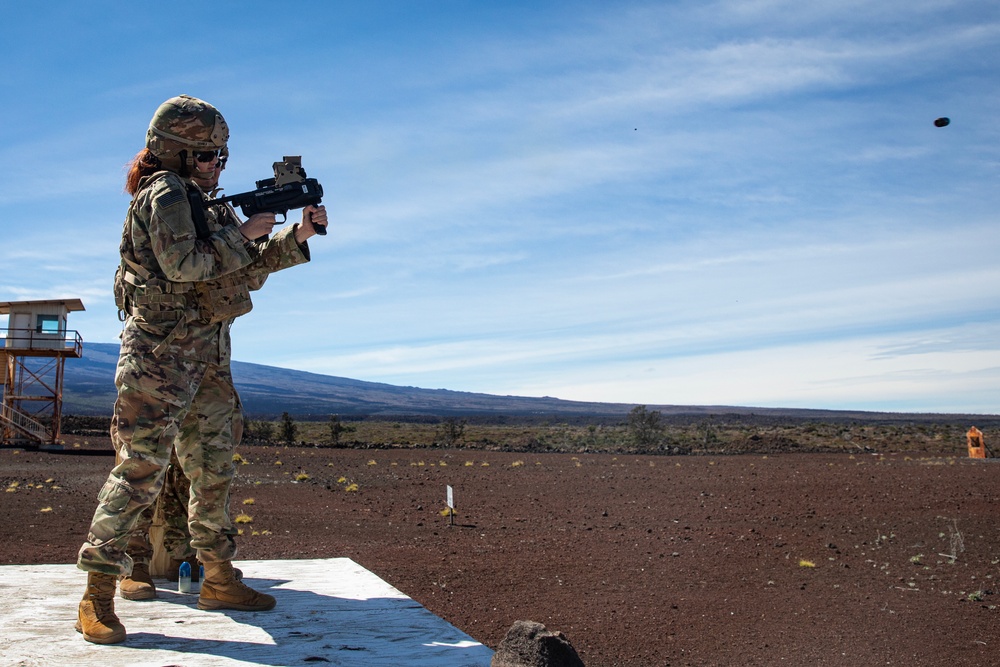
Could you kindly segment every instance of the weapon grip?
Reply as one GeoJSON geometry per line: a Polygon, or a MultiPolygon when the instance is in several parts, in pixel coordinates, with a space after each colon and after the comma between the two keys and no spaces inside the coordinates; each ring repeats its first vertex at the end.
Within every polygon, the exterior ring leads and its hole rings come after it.
{"type": "Polygon", "coordinates": [[[327,230],[325,225],[313,225],[314,230],[317,235],[327,235],[327,230]]]}

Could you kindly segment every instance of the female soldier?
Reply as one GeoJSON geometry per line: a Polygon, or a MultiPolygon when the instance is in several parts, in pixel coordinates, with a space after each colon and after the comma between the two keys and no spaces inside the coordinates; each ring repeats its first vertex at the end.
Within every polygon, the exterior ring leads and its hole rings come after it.
{"type": "Polygon", "coordinates": [[[89,642],[109,644],[123,642],[127,633],[113,610],[116,577],[131,573],[132,563],[124,549],[139,514],[157,498],[173,446],[191,488],[188,516],[192,545],[206,569],[197,606],[202,609],[270,610],[275,604],[274,597],[256,592],[237,579],[231,561],[236,554],[235,529],[229,517],[229,491],[234,472],[232,455],[242,436],[242,409],[230,372],[230,329],[234,318],[252,309],[249,292],[260,288],[269,273],[309,261],[308,239],[328,223],[324,206],[305,206],[301,223],[286,227],[267,240],[275,223],[274,214],[257,214],[242,223],[230,206],[202,206],[216,187],[227,157],[228,126],[216,108],[202,100],[184,95],[166,100],[155,112],[147,133],[146,148],[131,162],[125,190],[134,196],[125,219],[115,294],[126,319],[115,381],[118,392],[111,428],[112,440],[121,458],[101,490],[89,534],[79,553],[78,567],[88,572],[87,590],[79,607],[77,628],[89,642]]]}

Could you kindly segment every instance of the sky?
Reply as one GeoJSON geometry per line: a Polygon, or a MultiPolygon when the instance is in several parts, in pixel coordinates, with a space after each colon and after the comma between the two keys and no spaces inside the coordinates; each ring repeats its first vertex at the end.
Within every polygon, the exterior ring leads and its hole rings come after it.
{"type": "Polygon", "coordinates": [[[311,263],[273,274],[233,330],[234,359],[402,386],[646,405],[719,405],[1000,414],[1000,5],[993,0],[842,0],[547,1],[265,2],[163,3],[56,0],[44,3],[9,3],[0,26],[0,156],[8,174],[0,183],[0,301],[81,298],[87,311],[71,314],[69,324],[88,342],[116,342],[120,331],[111,289],[125,211],[124,165],[143,146],[148,122],[161,102],[180,93],[199,97],[217,106],[229,124],[231,159],[221,181],[228,195],[251,190],[283,155],[301,155],[306,172],[323,184],[331,231],[310,241],[311,263]]]}

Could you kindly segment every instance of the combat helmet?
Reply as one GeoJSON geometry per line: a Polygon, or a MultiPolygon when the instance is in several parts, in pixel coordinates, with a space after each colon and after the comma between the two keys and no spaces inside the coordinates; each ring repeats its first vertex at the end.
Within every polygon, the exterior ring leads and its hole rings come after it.
{"type": "Polygon", "coordinates": [[[180,95],[163,102],[154,114],[147,131],[146,146],[162,163],[163,168],[186,176],[194,173],[194,152],[219,150],[222,163],[228,158],[227,144],[229,136],[227,123],[219,111],[212,105],[200,99],[186,95],[180,95]]]}

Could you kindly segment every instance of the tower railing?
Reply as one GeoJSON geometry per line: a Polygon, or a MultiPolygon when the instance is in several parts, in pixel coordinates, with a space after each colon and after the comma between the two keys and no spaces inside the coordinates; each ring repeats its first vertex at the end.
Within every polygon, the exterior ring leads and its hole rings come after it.
{"type": "Polygon", "coordinates": [[[47,332],[29,328],[6,328],[0,328],[0,347],[7,351],[15,354],[22,353],[37,353],[54,355],[61,353],[67,356],[82,357],[83,342],[82,337],[77,330],[64,330],[56,332],[47,332]]]}
{"type": "Polygon", "coordinates": [[[13,429],[23,436],[42,444],[49,444],[52,440],[52,432],[45,426],[24,413],[16,410],[11,406],[4,404],[0,410],[0,422],[5,426],[13,429]]]}

